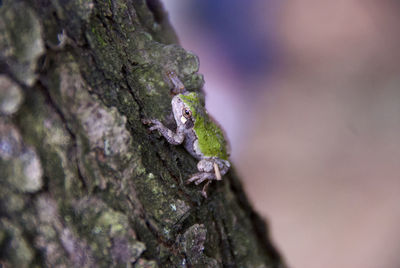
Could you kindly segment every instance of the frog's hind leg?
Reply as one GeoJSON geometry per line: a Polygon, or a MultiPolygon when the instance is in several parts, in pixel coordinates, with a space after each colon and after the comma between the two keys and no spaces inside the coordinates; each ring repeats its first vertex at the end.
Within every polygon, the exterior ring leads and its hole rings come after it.
{"type": "Polygon", "coordinates": [[[206,180],[213,181],[211,180],[216,180],[216,177],[214,173],[206,172],[200,172],[192,175],[190,179],[187,180],[187,184],[194,182],[197,186],[198,185],[206,180]]]}
{"type": "Polygon", "coordinates": [[[228,170],[230,166],[228,161],[215,158],[206,158],[208,159],[203,159],[198,162],[197,167],[199,172],[192,175],[190,179],[187,182],[187,184],[194,182],[197,185],[207,180],[208,180],[204,186],[201,193],[206,199],[207,197],[206,191],[210,183],[214,180],[221,180],[221,176],[225,175],[228,170]]]}
{"type": "Polygon", "coordinates": [[[201,193],[206,199],[207,197],[207,189],[209,185],[212,181],[217,179],[215,173],[205,172],[200,172],[193,175],[192,176],[187,182],[187,184],[194,182],[197,186],[198,185],[206,180],[208,180],[203,187],[201,193]]]}

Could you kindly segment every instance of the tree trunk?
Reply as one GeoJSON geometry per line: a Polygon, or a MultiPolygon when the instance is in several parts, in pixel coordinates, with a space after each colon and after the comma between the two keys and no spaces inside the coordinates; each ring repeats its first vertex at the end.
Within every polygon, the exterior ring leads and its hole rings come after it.
{"type": "Polygon", "coordinates": [[[159,2],[155,0],[20,0],[2,0],[0,7],[0,266],[11,267],[241,267],[285,267],[281,259],[269,240],[265,225],[249,205],[233,169],[219,182],[211,184],[208,200],[201,196],[200,187],[183,183],[196,169],[196,161],[180,146],[171,146],[156,133],[150,133],[141,120],[145,118],[158,118],[166,124],[172,124],[170,86],[165,76],[167,70],[175,71],[189,90],[199,90],[203,84],[203,77],[197,73],[199,63],[197,57],[178,46],[176,37],[159,2]]]}

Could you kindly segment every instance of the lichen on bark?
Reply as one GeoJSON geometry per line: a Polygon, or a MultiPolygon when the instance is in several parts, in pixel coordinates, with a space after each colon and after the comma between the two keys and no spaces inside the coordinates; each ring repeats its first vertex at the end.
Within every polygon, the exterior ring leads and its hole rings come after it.
{"type": "Polygon", "coordinates": [[[176,72],[190,91],[200,91],[204,81],[202,75],[198,74],[199,61],[196,56],[177,45],[177,39],[159,2],[154,0],[112,0],[108,1],[86,0],[50,0],[18,1],[4,0],[0,7],[0,82],[11,90],[0,90],[0,263],[12,267],[111,267],[284,267],[281,259],[269,241],[264,224],[250,207],[233,169],[222,181],[213,185],[208,199],[203,199],[196,186],[185,186],[184,181],[196,170],[196,162],[183,148],[170,146],[155,134],[150,134],[142,123],[142,118],[157,118],[167,125],[173,125],[170,103],[170,85],[165,76],[167,70],[176,72]]]}

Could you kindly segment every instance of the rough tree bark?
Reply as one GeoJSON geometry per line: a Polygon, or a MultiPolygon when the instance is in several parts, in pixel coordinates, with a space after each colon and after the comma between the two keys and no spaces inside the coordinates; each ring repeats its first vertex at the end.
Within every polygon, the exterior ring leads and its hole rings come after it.
{"type": "Polygon", "coordinates": [[[196,171],[196,161],[180,146],[171,146],[156,133],[150,134],[141,121],[142,118],[157,118],[171,125],[170,86],[165,78],[165,70],[175,70],[189,90],[200,90],[203,84],[203,77],[197,73],[199,63],[197,57],[178,46],[176,37],[159,2],[148,0],[2,0],[0,6],[0,264],[6,267],[218,267],[284,267],[281,259],[269,240],[264,223],[249,205],[233,169],[219,182],[210,186],[208,199],[202,199],[199,186],[186,185],[182,182],[196,171]]]}

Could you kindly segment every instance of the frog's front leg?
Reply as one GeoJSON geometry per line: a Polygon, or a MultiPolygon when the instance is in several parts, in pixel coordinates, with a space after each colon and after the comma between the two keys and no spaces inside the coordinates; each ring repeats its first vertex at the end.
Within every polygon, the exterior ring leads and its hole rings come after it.
{"type": "Polygon", "coordinates": [[[230,166],[230,164],[228,161],[217,158],[212,158],[208,159],[203,159],[198,162],[197,167],[199,172],[192,175],[191,178],[186,182],[189,183],[193,182],[197,185],[207,180],[208,180],[204,186],[202,190],[202,195],[207,199],[207,195],[206,191],[210,183],[214,180],[220,180],[222,176],[226,174],[230,166]]]}
{"type": "Polygon", "coordinates": [[[151,131],[158,130],[164,137],[168,142],[174,145],[178,145],[182,143],[185,137],[184,131],[184,127],[178,127],[176,131],[177,132],[174,132],[168,128],[163,125],[159,120],[153,119],[147,119],[142,121],[144,124],[153,125],[148,129],[151,131]]]}

